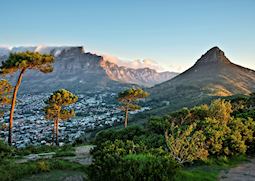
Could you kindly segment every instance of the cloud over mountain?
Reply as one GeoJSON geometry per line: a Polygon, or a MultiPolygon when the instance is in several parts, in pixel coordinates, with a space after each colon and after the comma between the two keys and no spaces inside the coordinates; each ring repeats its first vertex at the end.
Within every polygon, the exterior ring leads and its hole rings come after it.
{"type": "Polygon", "coordinates": [[[146,68],[150,68],[155,70],[159,72],[162,72],[167,70],[162,66],[153,61],[154,60],[147,59],[139,60],[141,59],[133,60],[134,61],[127,60],[123,60],[117,57],[110,55],[102,55],[104,59],[105,60],[110,62],[113,63],[117,64],[117,65],[131,68],[136,69],[146,68]]]}

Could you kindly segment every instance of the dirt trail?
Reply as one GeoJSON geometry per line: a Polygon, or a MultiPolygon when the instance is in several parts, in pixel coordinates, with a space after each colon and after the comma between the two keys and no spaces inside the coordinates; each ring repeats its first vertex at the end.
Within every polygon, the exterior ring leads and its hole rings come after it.
{"type": "MultiPolygon", "coordinates": [[[[75,147],[75,156],[71,156],[65,157],[67,156],[62,157],[58,157],[58,159],[62,159],[70,161],[79,163],[83,165],[90,165],[92,162],[92,155],[91,157],[90,152],[95,146],[93,145],[84,145],[86,146],[81,146],[75,147]]],[[[53,158],[54,154],[55,155],[57,154],[55,152],[51,152],[49,153],[31,154],[24,156],[23,158],[19,159],[16,160],[16,163],[23,163],[31,161],[33,161],[41,159],[49,159],[53,158]]]]}
{"type": "Polygon", "coordinates": [[[83,165],[88,165],[92,163],[92,156],[90,154],[90,150],[94,148],[94,146],[92,145],[87,145],[85,146],[80,146],[75,148],[75,155],[77,156],[71,157],[65,157],[61,159],[63,159],[79,163],[83,165]]]}
{"type": "Polygon", "coordinates": [[[230,169],[231,170],[222,171],[219,178],[220,181],[255,181],[255,158],[251,159],[249,163],[245,163],[240,165],[237,167],[230,169]]]}

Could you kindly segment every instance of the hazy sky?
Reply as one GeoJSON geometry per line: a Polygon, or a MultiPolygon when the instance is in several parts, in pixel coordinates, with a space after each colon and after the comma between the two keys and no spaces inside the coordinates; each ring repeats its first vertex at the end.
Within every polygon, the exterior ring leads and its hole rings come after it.
{"type": "Polygon", "coordinates": [[[151,59],[165,66],[169,69],[174,70],[184,69],[194,64],[197,59],[210,48],[214,46],[219,46],[232,61],[247,67],[255,69],[255,0],[177,0],[173,1],[169,0],[100,0],[0,0],[0,45],[9,46],[32,45],[83,45],[86,50],[115,56],[125,59],[133,60],[138,59],[151,59]]]}

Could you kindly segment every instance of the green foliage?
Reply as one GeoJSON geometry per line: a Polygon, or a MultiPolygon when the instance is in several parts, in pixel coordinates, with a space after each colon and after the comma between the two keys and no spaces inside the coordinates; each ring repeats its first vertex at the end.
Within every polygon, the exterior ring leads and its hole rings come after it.
{"type": "Polygon", "coordinates": [[[136,101],[136,100],[144,98],[149,96],[149,94],[143,90],[139,88],[135,89],[137,88],[133,88],[129,89],[119,93],[118,96],[118,100],[121,102],[128,103],[126,102],[132,101],[136,101]]]}
{"type": "Polygon", "coordinates": [[[41,160],[33,162],[22,163],[18,164],[13,159],[9,160],[4,159],[1,163],[0,161],[0,180],[3,181],[8,181],[17,180],[29,175],[37,174],[43,172],[47,172],[53,170],[59,169],[64,170],[77,170],[84,171],[84,173],[87,169],[86,167],[79,164],[62,160],[54,160],[56,159],[48,160],[41,160]]]}
{"type": "Polygon", "coordinates": [[[102,131],[97,134],[95,140],[95,144],[98,145],[99,145],[107,141],[113,141],[117,139],[124,141],[129,140],[134,140],[134,137],[138,137],[145,134],[145,130],[142,127],[138,126],[131,126],[124,129],[120,129],[116,130],[112,129],[102,131]]]}
{"type": "Polygon", "coordinates": [[[6,144],[2,141],[0,139],[0,164],[2,160],[10,157],[14,154],[15,149],[6,144]]]}
{"type": "Polygon", "coordinates": [[[128,141],[114,140],[116,141],[107,141],[99,145],[93,149],[91,153],[93,157],[94,161],[93,162],[89,167],[89,176],[91,180],[109,180],[113,179],[113,180],[120,175],[119,170],[121,167],[122,160],[125,155],[142,152],[145,149],[139,145],[136,144],[135,145],[133,141],[126,140],[128,141]]]}
{"type": "Polygon", "coordinates": [[[73,109],[70,110],[65,108],[67,106],[75,103],[78,99],[78,97],[70,92],[64,89],[60,89],[60,90],[54,92],[45,103],[46,103],[46,107],[44,108],[45,114],[45,118],[49,120],[53,120],[54,121],[53,134],[53,145],[55,141],[56,145],[58,145],[58,124],[60,120],[67,120],[76,115],[73,109]]]}
{"type": "Polygon", "coordinates": [[[206,118],[204,121],[200,122],[202,129],[203,130],[206,137],[206,141],[207,147],[210,153],[210,154],[219,156],[222,155],[227,155],[242,154],[246,153],[247,149],[253,144],[254,140],[255,123],[252,119],[230,118],[229,120],[225,120],[225,122],[221,120],[218,120],[214,118],[206,118]]]}
{"type": "Polygon", "coordinates": [[[52,104],[56,104],[58,106],[67,106],[74,103],[78,100],[78,97],[70,92],[64,89],[60,89],[60,90],[55,91],[50,97],[46,103],[50,105],[52,104]]]}
{"type": "MultiPolygon", "coordinates": [[[[136,144],[132,141],[127,140],[127,141],[116,140],[114,141],[107,141],[95,147],[91,154],[93,155],[94,160],[92,164],[89,168],[89,176],[91,180],[139,180],[138,177],[142,180],[152,180],[157,178],[164,180],[171,178],[176,171],[177,167],[176,163],[167,157],[160,156],[160,152],[155,150],[153,152],[158,154],[151,155],[150,153],[139,155],[146,152],[146,148],[141,145],[136,144]]],[[[165,152],[161,149],[162,154],[165,152]]]]}
{"type": "Polygon", "coordinates": [[[149,154],[130,154],[126,156],[125,156],[122,161],[122,167],[118,176],[119,179],[123,178],[122,180],[132,181],[134,180],[149,181],[160,180],[164,181],[173,180],[174,176],[177,172],[178,168],[177,164],[172,160],[164,157],[159,157],[149,154]]]}
{"type": "Polygon", "coordinates": [[[46,153],[51,152],[55,152],[56,154],[56,156],[72,154],[69,152],[73,152],[76,150],[71,146],[73,145],[65,145],[61,147],[53,146],[46,146],[48,145],[40,146],[32,146],[32,145],[25,148],[15,150],[15,154],[19,155],[17,156],[22,156],[32,154],[46,153]]]}
{"type": "Polygon", "coordinates": [[[3,116],[4,113],[2,109],[5,105],[10,104],[11,100],[11,96],[12,86],[8,81],[3,79],[4,80],[0,80],[0,117],[3,116]]]}
{"type": "Polygon", "coordinates": [[[139,88],[135,89],[136,88],[132,88],[130,89],[129,89],[119,93],[117,99],[121,104],[122,105],[118,108],[121,110],[125,112],[125,122],[124,126],[126,129],[128,122],[128,112],[131,111],[138,110],[142,108],[139,105],[135,104],[135,102],[141,99],[145,98],[149,96],[149,94],[143,90],[139,88]]]}
{"type": "Polygon", "coordinates": [[[170,129],[170,133],[169,135],[167,130],[165,136],[166,142],[169,149],[170,154],[179,164],[183,164],[187,162],[191,162],[194,160],[206,160],[208,156],[208,152],[206,148],[205,141],[206,137],[203,135],[203,131],[201,130],[196,130],[196,124],[194,123],[185,128],[178,126],[176,126],[173,122],[170,129]]]}
{"type": "Polygon", "coordinates": [[[64,109],[64,106],[66,106],[70,105],[74,103],[78,100],[78,97],[70,92],[64,89],[60,89],[52,94],[46,102],[45,102],[47,106],[45,108],[45,115],[46,119],[56,119],[65,120],[69,119],[75,115],[75,114],[74,110],[70,110],[64,109]]]}
{"type": "Polygon", "coordinates": [[[37,167],[40,172],[46,172],[50,171],[49,165],[48,162],[44,161],[38,161],[37,163],[37,167]]]}
{"type": "Polygon", "coordinates": [[[215,100],[214,100],[209,107],[209,117],[213,118],[217,120],[221,120],[223,122],[228,122],[230,120],[232,111],[232,106],[230,102],[228,101],[223,100],[219,99],[215,100]]]}
{"type": "Polygon", "coordinates": [[[253,118],[251,119],[255,120],[255,109],[250,109],[252,110],[249,110],[238,112],[235,113],[235,117],[248,119],[249,118],[253,118]]]}
{"type": "Polygon", "coordinates": [[[159,134],[152,133],[146,132],[146,134],[139,136],[135,136],[133,140],[136,143],[140,145],[142,145],[146,146],[147,150],[148,149],[158,148],[166,145],[165,144],[164,136],[159,134]]]}
{"type": "MultiPolygon", "coordinates": [[[[227,168],[231,165],[229,160],[235,156],[245,154],[251,150],[255,150],[255,123],[253,119],[249,117],[234,117],[239,114],[233,113],[233,109],[241,105],[232,106],[232,102],[218,99],[213,101],[210,105],[203,105],[194,107],[189,109],[185,108],[179,111],[174,112],[164,117],[154,117],[149,120],[144,129],[137,127],[131,127],[124,129],[103,131],[98,134],[95,141],[96,146],[92,153],[94,159],[93,163],[89,168],[89,175],[92,180],[194,180],[215,180],[221,169],[227,168]],[[186,166],[183,170],[176,172],[176,164],[186,166]],[[186,169],[190,164],[194,165],[201,164],[197,169],[186,169]],[[167,170],[167,168],[172,168],[172,172],[167,170]],[[210,175],[206,172],[210,169],[210,175]]],[[[252,110],[249,102],[250,98],[247,98],[247,106],[243,107],[242,114],[252,110]]]]}
{"type": "Polygon", "coordinates": [[[169,118],[161,117],[152,117],[148,122],[146,126],[149,131],[157,134],[161,134],[163,135],[166,129],[168,129],[171,125],[171,124],[168,119],[169,118]]]}
{"type": "Polygon", "coordinates": [[[191,167],[186,167],[179,171],[177,173],[174,178],[174,180],[179,181],[187,181],[185,180],[194,181],[203,181],[205,180],[210,181],[214,181],[219,179],[218,177],[220,172],[238,165],[239,164],[244,162],[248,160],[247,159],[246,157],[242,155],[238,156],[228,158],[226,157],[210,158],[204,163],[198,164],[191,167]]]}
{"type": "Polygon", "coordinates": [[[44,73],[47,73],[52,71],[53,69],[52,63],[54,62],[54,57],[50,55],[46,55],[46,54],[43,55],[37,52],[32,52],[26,51],[28,52],[11,53],[8,59],[4,62],[2,62],[2,64],[0,68],[1,71],[0,72],[2,74],[10,74],[22,69],[26,70],[27,69],[33,69],[38,70],[44,73]]]}

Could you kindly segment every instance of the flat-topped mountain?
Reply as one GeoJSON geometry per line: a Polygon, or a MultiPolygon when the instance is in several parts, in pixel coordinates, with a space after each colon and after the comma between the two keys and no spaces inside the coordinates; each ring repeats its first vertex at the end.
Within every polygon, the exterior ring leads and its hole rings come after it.
{"type": "Polygon", "coordinates": [[[214,47],[208,51],[189,69],[170,80],[162,83],[155,86],[150,89],[151,95],[151,101],[164,102],[165,105],[176,107],[187,106],[202,102],[210,97],[217,96],[230,96],[236,94],[248,94],[255,91],[255,71],[235,64],[230,61],[225,55],[224,52],[217,47],[214,47]]]}
{"type": "MultiPolygon", "coordinates": [[[[55,55],[54,71],[52,73],[46,74],[34,71],[28,71],[25,75],[21,87],[21,91],[32,92],[46,92],[55,90],[59,88],[65,88],[77,92],[82,92],[90,90],[95,91],[100,90],[98,91],[109,90],[118,91],[135,84],[141,86],[152,86],[156,84],[170,79],[178,74],[175,73],[167,72],[159,73],[154,70],[149,68],[139,69],[135,69],[119,66],[106,60],[101,56],[90,53],[85,53],[82,47],[18,47],[10,49],[1,48],[0,55],[2,61],[6,60],[10,52],[32,51],[55,55]]],[[[15,75],[8,78],[14,82],[17,77],[15,75]]]]}

